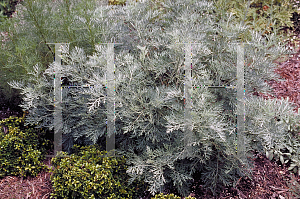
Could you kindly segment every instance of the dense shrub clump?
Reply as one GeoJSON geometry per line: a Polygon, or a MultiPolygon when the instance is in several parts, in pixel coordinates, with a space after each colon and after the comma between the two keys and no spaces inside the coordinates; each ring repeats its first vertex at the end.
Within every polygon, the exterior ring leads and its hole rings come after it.
{"type": "Polygon", "coordinates": [[[84,146],[74,145],[73,147],[74,153],[69,156],[68,157],[66,152],[61,152],[62,156],[58,156],[52,159],[51,161],[55,169],[51,178],[54,190],[51,194],[51,198],[92,198],[115,199],[139,198],[148,187],[145,182],[137,179],[133,181],[133,183],[128,186],[128,181],[129,177],[126,173],[127,166],[125,164],[126,160],[122,157],[100,157],[107,153],[104,151],[100,151],[100,147],[98,145],[84,146]]]}
{"type": "Polygon", "coordinates": [[[46,132],[39,129],[33,128],[33,126],[24,126],[24,117],[20,118],[14,117],[10,117],[0,122],[2,126],[0,133],[0,177],[11,175],[19,176],[20,175],[25,177],[28,176],[36,176],[42,170],[48,167],[41,162],[45,159],[45,147],[50,143],[44,137],[46,132]]]}

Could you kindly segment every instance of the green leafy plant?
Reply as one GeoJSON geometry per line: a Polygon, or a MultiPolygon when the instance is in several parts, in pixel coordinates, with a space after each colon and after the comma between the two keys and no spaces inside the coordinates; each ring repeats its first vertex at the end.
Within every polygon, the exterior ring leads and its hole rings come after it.
{"type": "Polygon", "coordinates": [[[126,0],[109,0],[109,5],[125,5],[126,4],[126,0]]]}
{"type": "Polygon", "coordinates": [[[40,162],[45,159],[45,148],[50,143],[44,138],[45,132],[35,128],[32,126],[24,126],[24,118],[11,117],[4,120],[0,121],[0,123],[6,130],[6,134],[1,128],[0,135],[0,160],[1,164],[0,171],[0,178],[9,175],[20,175],[25,177],[28,176],[35,176],[42,170],[48,167],[40,162]]]}
{"type": "MultiPolygon", "coordinates": [[[[6,69],[1,67],[1,72],[0,76],[1,80],[0,87],[0,105],[1,107],[6,106],[16,110],[18,105],[21,104],[22,98],[22,97],[18,91],[9,87],[5,81],[6,80],[7,80],[12,76],[8,75],[7,76],[9,70],[6,69]]],[[[15,8],[17,4],[22,2],[22,0],[1,0],[0,3],[0,24],[5,24],[5,21],[9,20],[12,16],[15,11],[16,8],[15,8]]],[[[0,31],[0,37],[3,43],[7,40],[7,32],[1,32],[3,30],[0,30],[0,31]]],[[[0,66],[4,63],[5,63],[3,59],[1,57],[0,66]]],[[[4,50],[2,49],[1,53],[4,50]]],[[[3,44],[2,42],[2,46],[3,48],[3,44]]]]}
{"type": "MultiPolygon", "coordinates": [[[[283,165],[285,164],[289,166],[288,170],[292,170],[294,173],[298,173],[300,176],[300,149],[300,139],[296,136],[299,131],[299,124],[300,119],[299,115],[295,114],[288,114],[293,112],[294,107],[290,105],[287,98],[286,100],[279,102],[279,99],[272,99],[266,100],[260,99],[256,102],[257,107],[252,109],[246,117],[253,118],[247,121],[250,123],[246,127],[251,126],[252,128],[247,128],[248,131],[246,131],[252,142],[251,141],[252,148],[262,153],[265,153],[267,158],[271,160],[273,159],[283,165]],[[279,129],[287,129],[288,133],[285,132],[279,129]]],[[[249,107],[253,107],[254,100],[249,103],[249,107]]],[[[251,98],[246,99],[251,101],[251,98]]]]}
{"type": "Polygon", "coordinates": [[[51,178],[54,191],[51,195],[51,198],[93,198],[114,199],[137,198],[143,194],[147,187],[147,185],[144,181],[136,179],[132,184],[128,185],[129,176],[126,173],[127,166],[125,165],[126,161],[123,157],[112,158],[110,157],[100,157],[107,153],[105,151],[101,151],[98,145],[85,146],[73,145],[74,153],[68,157],[62,157],[68,154],[64,152],[51,160],[52,163],[56,169],[55,169],[51,178]]]}
{"type": "MultiPolygon", "coordinates": [[[[283,35],[285,39],[290,37],[285,30],[288,28],[294,28],[294,24],[292,20],[293,13],[300,13],[300,10],[296,8],[299,8],[300,3],[293,0],[234,0],[230,1],[222,0],[209,0],[214,2],[216,14],[221,18],[225,16],[225,13],[232,13],[231,17],[235,17],[237,21],[242,21],[244,24],[249,25],[249,28],[256,31],[261,33],[263,35],[270,35],[273,33],[277,32],[283,35]]],[[[244,39],[248,38],[245,34],[243,37],[244,39]]]]}

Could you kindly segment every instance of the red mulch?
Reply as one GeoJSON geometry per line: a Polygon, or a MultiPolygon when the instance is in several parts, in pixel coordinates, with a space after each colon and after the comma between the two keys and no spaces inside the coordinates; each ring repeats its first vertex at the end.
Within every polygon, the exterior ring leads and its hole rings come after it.
{"type": "MultiPolygon", "coordinates": [[[[29,177],[23,178],[25,177],[9,176],[5,176],[4,178],[0,179],[0,198],[3,199],[38,199],[49,199],[50,197],[50,193],[53,191],[51,182],[49,177],[53,174],[45,171],[43,171],[39,173],[37,177],[29,177]]],[[[51,166],[52,166],[50,162],[51,158],[47,158],[42,162],[46,165],[51,168],[51,166]]]]}

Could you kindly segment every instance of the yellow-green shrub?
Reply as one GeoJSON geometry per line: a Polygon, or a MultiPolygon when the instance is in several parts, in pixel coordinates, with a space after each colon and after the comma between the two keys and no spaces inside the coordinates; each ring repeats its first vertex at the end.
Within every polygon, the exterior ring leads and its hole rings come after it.
{"type": "Polygon", "coordinates": [[[8,128],[8,132],[4,133],[1,127],[0,136],[0,177],[11,175],[19,176],[20,175],[25,177],[28,176],[36,176],[42,170],[48,168],[41,161],[45,159],[45,150],[42,150],[43,146],[46,146],[46,142],[42,135],[46,134],[43,132],[38,134],[39,130],[28,126],[24,126],[24,118],[11,117],[4,120],[0,121],[0,124],[8,128]]]}
{"type": "Polygon", "coordinates": [[[52,182],[54,191],[51,194],[51,198],[90,198],[117,199],[138,198],[146,191],[147,186],[144,182],[137,179],[127,187],[129,177],[126,173],[127,166],[125,165],[126,161],[123,157],[99,157],[105,155],[107,151],[100,151],[100,146],[96,145],[86,146],[82,146],[79,151],[79,146],[74,144],[73,148],[75,152],[68,157],[61,157],[67,155],[67,153],[62,151],[61,155],[51,159],[52,165],[56,168],[53,172],[53,174],[50,178],[52,182]]]}

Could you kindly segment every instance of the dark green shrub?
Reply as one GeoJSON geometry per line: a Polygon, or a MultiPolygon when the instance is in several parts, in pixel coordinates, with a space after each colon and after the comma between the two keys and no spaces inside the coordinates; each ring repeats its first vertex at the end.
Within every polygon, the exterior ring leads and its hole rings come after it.
{"type": "MultiPolygon", "coordinates": [[[[173,194],[169,194],[165,195],[162,193],[158,194],[156,194],[154,198],[152,197],[151,199],[180,199],[182,198],[173,194]]],[[[194,197],[189,196],[184,199],[197,199],[194,197]]]]}
{"type": "MultiPolygon", "coordinates": [[[[53,174],[50,178],[52,182],[54,191],[51,194],[51,198],[95,198],[112,199],[139,198],[146,190],[148,186],[141,180],[136,179],[128,187],[128,181],[129,177],[126,173],[127,166],[125,165],[126,161],[123,157],[100,157],[106,153],[106,151],[100,151],[100,146],[96,145],[85,146],[79,147],[79,145],[74,145],[73,147],[74,153],[66,157],[58,156],[52,159],[52,165],[56,168],[53,172],[53,174]]],[[[63,156],[68,154],[66,152],[62,152],[63,156]]]]}
{"type": "MultiPolygon", "coordinates": [[[[11,88],[6,82],[4,84],[4,77],[1,81],[0,85],[0,106],[3,107],[8,107],[12,110],[22,111],[20,110],[22,109],[18,106],[23,103],[22,96],[19,90],[11,88]],[[3,81],[3,85],[2,83],[3,81]]],[[[0,76],[2,79],[2,75],[0,75],[0,76]]]]}
{"type": "Polygon", "coordinates": [[[23,176],[36,176],[42,170],[48,168],[41,161],[45,159],[45,151],[44,146],[46,146],[48,142],[43,139],[43,135],[45,135],[45,132],[40,132],[40,129],[36,129],[28,126],[24,126],[24,117],[20,118],[14,117],[10,117],[1,121],[0,124],[5,128],[1,128],[0,135],[0,178],[8,175],[23,176]],[[5,129],[9,130],[5,133],[2,129],[5,129]]]}

